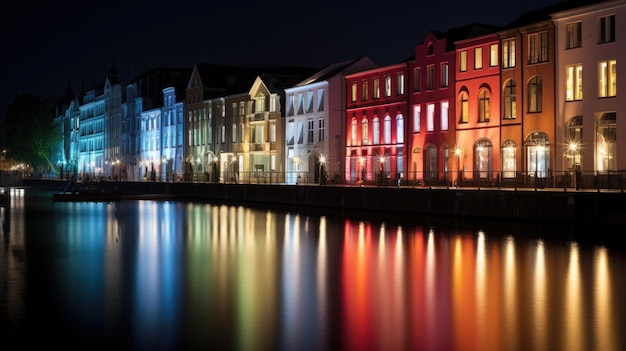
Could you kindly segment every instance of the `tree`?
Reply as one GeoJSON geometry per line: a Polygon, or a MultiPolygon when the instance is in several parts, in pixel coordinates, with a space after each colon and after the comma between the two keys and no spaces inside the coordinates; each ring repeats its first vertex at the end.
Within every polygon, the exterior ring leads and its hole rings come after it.
{"type": "Polygon", "coordinates": [[[13,102],[7,107],[5,114],[5,129],[7,146],[9,157],[17,161],[28,163],[34,168],[42,166],[49,169],[55,169],[55,165],[50,160],[52,150],[56,147],[61,140],[62,136],[59,126],[55,124],[54,111],[54,105],[50,103],[45,102],[38,98],[27,94],[22,94],[17,96],[13,102]]]}

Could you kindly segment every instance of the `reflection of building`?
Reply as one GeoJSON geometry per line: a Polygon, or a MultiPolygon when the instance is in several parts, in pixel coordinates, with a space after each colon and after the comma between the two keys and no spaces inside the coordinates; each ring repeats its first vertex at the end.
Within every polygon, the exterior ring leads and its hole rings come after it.
{"type": "Polygon", "coordinates": [[[326,171],[332,176],[340,176],[343,170],[341,166],[345,158],[345,127],[343,121],[343,117],[345,109],[345,82],[344,75],[372,68],[376,66],[371,60],[364,57],[331,64],[290,88],[285,89],[286,103],[286,136],[285,140],[286,156],[286,181],[290,184],[295,184],[300,176],[300,182],[319,182],[319,162],[322,155],[327,156],[326,171]]]}
{"type": "Polygon", "coordinates": [[[554,13],[552,17],[556,24],[557,40],[556,53],[558,57],[556,70],[557,96],[556,131],[559,155],[563,154],[563,162],[557,162],[557,168],[565,171],[581,167],[586,184],[593,174],[608,179],[611,174],[626,167],[626,153],[617,151],[625,147],[617,136],[626,134],[626,123],[620,123],[626,112],[623,101],[618,94],[626,91],[626,79],[618,79],[618,75],[617,65],[621,62],[626,62],[625,39],[620,36],[622,25],[621,21],[626,15],[626,1],[604,1],[596,4],[554,13]]]}
{"type": "Polygon", "coordinates": [[[346,157],[345,176],[346,182],[352,184],[364,182],[385,181],[389,178],[396,180],[406,174],[405,159],[406,155],[405,142],[405,121],[407,114],[406,80],[407,72],[407,66],[405,62],[395,64],[346,75],[346,113],[345,117],[346,135],[346,157]]]}

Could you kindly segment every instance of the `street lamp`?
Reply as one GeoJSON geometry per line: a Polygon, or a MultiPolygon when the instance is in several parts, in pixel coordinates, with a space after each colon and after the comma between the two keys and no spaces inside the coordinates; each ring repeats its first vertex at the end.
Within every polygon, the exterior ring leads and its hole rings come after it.
{"type": "Polygon", "coordinates": [[[319,168],[320,185],[322,185],[326,184],[325,167],[326,160],[326,156],[322,154],[320,154],[319,157],[319,168]]]}

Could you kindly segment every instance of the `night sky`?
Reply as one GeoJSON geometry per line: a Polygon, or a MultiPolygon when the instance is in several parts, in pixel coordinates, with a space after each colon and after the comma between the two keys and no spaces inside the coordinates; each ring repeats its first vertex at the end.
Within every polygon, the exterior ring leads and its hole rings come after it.
{"type": "Polygon", "coordinates": [[[219,4],[213,1],[174,1],[170,2],[138,0],[126,1],[80,2],[69,0],[46,2],[37,0],[11,2],[12,10],[7,10],[7,4],[0,13],[0,62],[5,71],[0,82],[0,106],[2,113],[18,93],[27,93],[42,97],[63,95],[68,82],[77,94],[83,86],[88,90],[103,82],[114,59],[122,80],[126,81],[156,67],[191,67],[197,62],[292,65],[320,67],[338,61],[366,55],[380,65],[386,65],[400,61],[412,55],[415,44],[421,42],[427,32],[433,30],[441,31],[471,23],[505,25],[524,12],[558,2],[554,0],[531,0],[512,2],[485,0],[467,5],[461,2],[381,0],[377,5],[355,0],[286,1],[282,0],[245,2],[230,1],[219,4]]]}

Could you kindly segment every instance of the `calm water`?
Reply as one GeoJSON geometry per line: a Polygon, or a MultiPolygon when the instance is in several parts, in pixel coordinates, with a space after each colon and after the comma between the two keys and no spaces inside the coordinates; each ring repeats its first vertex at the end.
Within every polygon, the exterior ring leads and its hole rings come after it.
{"type": "Polygon", "coordinates": [[[474,226],[449,225],[391,220],[360,220],[337,216],[308,215],[234,206],[169,202],[137,201],[110,203],[53,203],[49,193],[13,189],[10,208],[0,208],[4,232],[0,247],[0,346],[3,350],[28,348],[38,345],[68,349],[163,350],[626,350],[626,257],[623,249],[573,241],[566,234],[551,236],[474,226]]]}

